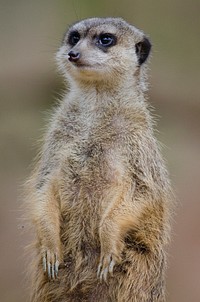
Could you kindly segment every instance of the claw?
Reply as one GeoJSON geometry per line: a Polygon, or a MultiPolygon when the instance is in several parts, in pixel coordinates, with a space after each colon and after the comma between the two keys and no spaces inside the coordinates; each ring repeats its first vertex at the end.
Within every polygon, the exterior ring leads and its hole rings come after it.
{"type": "Polygon", "coordinates": [[[57,278],[58,274],[59,266],[59,262],[58,258],[57,253],[55,253],[47,249],[43,254],[42,261],[44,273],[47,275],[49,280],[55,280],[57,278]]]}
{"type": "Polygon", "coordinates": [[[98,267],[97,274],[97,278],[99,278],[101,283],[104,280],[107,284],[107,278],[109,273],[112,277],[113,275],[113,270],[116,263],[116,260],[115,262],[113,254],[111,254],[106,257],[102,257],[98,267]]]}
{"type": "Polygon", "coordinates": [[[102,266],[101,262],[98,267],[97,274],[97,278],[100,278],[100,274],[102,266]]]}
{"type": "Polygon", "coordinates": [[[45,273],[47,269],[46,259],[46,256],[43,256],[43,269],[45,273]]]}
{"type": "Polygon", "coordinates": [[[97,274],[97,278],[101,279],[100,280],[101,283],[103,280],[107,283],[108,272],[109,273],[112,275],[113,275],[113,270],[115,263],[115,262],[112,257],[112,255],[110,255],[108,256],[103,258],[100,263],[98,267],[97,274]]]}
{"type": "Polygon", "coordinates": [[[48,269],[48,276],[50,280],[51,278],[51,265],[49,261],[47,265],[48,269]]]}
{"type": "Polygon", "coordinates": [[[112,259],[111,263],[110,261],[109,270],[108,268],[109,273],[113,276],[113,269],[115,265],[115,261],[112,259]]]}
{"type": "Polygon", "coordinates": [[[107,267],[101,272],[100,277],[100,281],[101,283],[103,279],[107,284],[107,282],[108,268],[107,267]]]}
{"type": "Polygon", "coordinates": [[[55,272],[56,278],[58,276],[59,262],[60,261],[56,260],[55,265],[55,272]]]}
{"type": "Polygon", "coordinates": [[[55,279],[55,274],[54,265],[52,265],[51,270],[52,275],[52,279],[55,279]]]}

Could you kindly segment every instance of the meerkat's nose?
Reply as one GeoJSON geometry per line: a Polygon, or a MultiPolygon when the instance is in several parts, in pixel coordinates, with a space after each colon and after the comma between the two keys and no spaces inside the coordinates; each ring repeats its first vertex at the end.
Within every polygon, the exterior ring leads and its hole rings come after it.
{"type": "Polygon", "coordinates": [[[78,61],[80,57],[80,53],[78,52],[76,52],[71,50],[68,54],[69,57],[68,58],[70,62],[77,62],[78,61]]]}

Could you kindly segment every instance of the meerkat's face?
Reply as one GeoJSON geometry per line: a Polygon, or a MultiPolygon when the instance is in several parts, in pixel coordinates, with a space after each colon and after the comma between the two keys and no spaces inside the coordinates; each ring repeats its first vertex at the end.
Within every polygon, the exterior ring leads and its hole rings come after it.
{"type": "Polygon", "coordinates": [[[133,74],[146,60],[150,52],[151,44],[141,31],[130,25],[123,20],[118,18],[94,18],[90,19],[87,19],[73,25],[67,32],[63,40],[63,43],[57,54],[58,63],[61,70],[70,79],[74,78],[84,81],[107,81],[116,77],[133,74]]]}

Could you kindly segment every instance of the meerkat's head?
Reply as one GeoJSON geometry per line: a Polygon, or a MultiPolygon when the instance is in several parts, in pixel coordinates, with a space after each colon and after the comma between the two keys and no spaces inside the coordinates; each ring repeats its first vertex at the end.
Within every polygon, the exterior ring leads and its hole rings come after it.
{"type": "Polygon", "coordinates": [[[91,18],[79,22],[71,26],[65,35],[61,46],[57,54],[57,58],[60,69],[70,81],[97,82],[108,82],[113,79],[115,80],[136,74],[138,70],[142,67],[148,57],[151,47],[149,40],[145,37],[144,33],[120,18],[91,18]]]}

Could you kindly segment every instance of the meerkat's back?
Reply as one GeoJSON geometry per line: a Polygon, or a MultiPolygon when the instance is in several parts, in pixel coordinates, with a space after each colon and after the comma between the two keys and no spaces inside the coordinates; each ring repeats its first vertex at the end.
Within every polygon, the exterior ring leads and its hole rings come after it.
{"type": "Polygon", "coordinates": [[[160,153],[158,144],[153,133],[153,122],[145,98],[146,86],[146,63],[151,47],[150,42],[141,31],[119,18],[92,18],[76,23],[67,31],[57,55],[60,70],[69,82],[70,89],[53,116],[44,143],[39,161],[30,182],[31,210],[33,222],[36,229],[36,251],[31,302],[71,301],[122,302],[128,301],[137,302],[165,302],[164,274],[166,261],[164,247],[168,240],[169,231],[170,186],[166,169],[160,153]]]}

